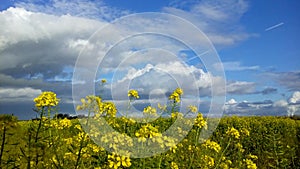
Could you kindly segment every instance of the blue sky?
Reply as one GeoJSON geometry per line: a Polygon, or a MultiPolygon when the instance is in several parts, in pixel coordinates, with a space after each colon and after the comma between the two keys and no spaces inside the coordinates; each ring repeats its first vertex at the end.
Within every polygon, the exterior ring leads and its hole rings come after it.
{"type": "MultiPolygon", "coordinates": [[[[151,30],[158,31],[162,28],[172,32],[182,33],[198,50],[212,49],[206,40],[195,40],[187,24],[181,25],[171,17],[162,17],[167,24],[154,20],[151,24],[145,21],[150,18],[134,16],[132,21],[124,20],[125,24],[118,25],[118,18],[124,16],[146,12],[155,12],[177,16],[192,24],[204,33],[201,37],[207,36],[215,49],[222,63],[216,63],[212,65],[206,65],[197,58],[185,64],[185,60],[194,56],[193,51],[188,49],[177,41],[166,36],[144,35],[128,38],[114,48],[109,54],[105,55],[106,47],[96,49],[100,56],[105,56],[100,65],[95,79],[104,78],[108,79],[108,84],[104,85],[104,97],[109,100],[115,99],[120,110],[126,101],[126,89],[137,88],[143,97],[136,103],[138,107],[154,104],[151,99],[166,102],[165,96],[178,86],[186,89],[185,96],[188,104],[194,102],[190,99],[195,97],[195,90],[201,94],[199,109],[204,112],[209,112],[211,93],[211,80],[217,86],[215,91],[218,96],[226,96],[223,108],[225,114],[250,115],[273,115],[300,114],[300,53],[299,46],[300,25],[299,16],[300,1],[290,0],[261,1],[231,0],[225,2],[220,0],[190,0],[186,1],[172,0],[167,1],[111,0],[101,0],[97,1],[79,0],[72,1],[60,0],[2,0],[0,4],[0,79],[0,113],[13,113],[24,119],[34,116],[32,99],[43,91],[50,90],[56,92],[61,99],[60,112],[74,113],[73,103],[77,103],[72,96],[72,85],[79,83],[80,79],[72,79],[77,57],[82,57],[79,71],[86,72],[92,63],[91,59],[98,59],[89,55],[89,51],[95,44],[92,35],[103,36],[101,42],[109,46],[115,35],[119,35],[118,29],[133,32],[146,28],[151,30]],[[226,77],[221,77],[212,70],[205,69],[207,66],[219,71],[224,67],[226,77]],[[113,22],[120,27],[115,30],[106,30],[100,29],[113,22]],[[222,84],[226,84],[226,94],[222,90],[222,84]],[[141,25],[146,22],[150,25],[141,25]],[[172,29],[169,25],[175,25],[172,29]],[[83,49],[83,55],[79,55],[83,49]],[[104,36],[105,31],[109,32],[104,36]]],[[[213,57],[215,53],[208,53],[200,57],[213,57]]]]}

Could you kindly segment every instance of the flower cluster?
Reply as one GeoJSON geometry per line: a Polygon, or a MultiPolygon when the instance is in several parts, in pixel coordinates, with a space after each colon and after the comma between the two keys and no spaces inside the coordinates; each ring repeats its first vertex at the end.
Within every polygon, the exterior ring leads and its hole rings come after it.
{"type": "Polygon", "coordinates": [[[78,105],[77,108],[77,110],[86,110],[94,112],[95,114],[98,113],[99,113],[99,108],[101,104],[101,98],[97,96],[91,95],[87,96],[85,97],[87,98],[82,98],[81,101],[82,105],[78,105]]]}
{"type": "Polygon", "coordinates": [[[57,98],[55,93],[50,91],[44,91],[46,92],[42,92],[39,96],[34,99],[35,104],[36,102],[35,107],[37,107],[39,109],[43,107],[46,107],[55,106],[59,103],[60,99],[57,98]]]}
{"type": "Polygon", "coordinates": [[[243,147],[244,146],[240,143],[236,143],[235,146],[237,150],[243,153],[245,150],[243,147]]]}
{"type": "Polygon", "coordinates": [[[100,111],[101,113],[99,114],[105,114],[109,116],[114,117],[116,116],[117,110],[115,104],[111,102],[102,102],[104,103],[100,104],[100,111]]]}
{"type": "Polygon", "coordinates": [[[240,133],[245,136],[250,136],[250,134],[249,130],[248,130],[245,128],[244,128],[240,130],[240,133]]]}
{"type": "Polygon", "coordinates": [[[208,148],[217,152],[219,152],[221,150],[221,146],[216,142],[209,140],[206,141],[206,142],[202,144],[204,146],[202,147],[208,148]]]}
{"type": "Polygon", "coordinates": [[[109,148],[110,148],[114,151],[116,151],[125,146],[133,147],[133,142],[132,138],[128,136],[125,134],[121,134],[117,132],[111,132],[106,134],[101,137],[101,142],[108,144],[109,148]]]}
{"type": "Polygon", "coordinates": [[[175,118],[173,119],[178,118],[182,118],[183,116],[183,114],[179,112],[175,112],[171,113],[171,118],[175,118]]]}
{"type": "Polygon", "coordinates": [[[171,100],[175,103],[181,102],[180,101],[181,95],[183,94],[183,90],[181,88],[177,88],[177,90],[176,88],[170,96],[169,95],[169,100],[171,100]]]}
{"type": "Polygon", "coordinates": [[[132,89],[128,91],[128,97],[131,99],[135,99],[133,98],[138,99],[139,97],[138,92],[139,91],[135,90],[132,89]]]}
{"type": "Polygon", "coordinates": [[[240,138],[240,134],[238,130],[233,127],[229,128],[228,128],[226,132],[226,135],[233,137],[236,139],[239,139],[240,138]]]}
{"type": "Polygon", "coordinates": [[[171,162],[171,169],[179,169],[178,165],[174,162],[171,162]]]}
{"type": "Polygon", "coordinates": [[[245,162],[247,169],[257,169],[257,167],[255,163],[250,159],[244,159],[243,161],[245,162]]]}
{"type": "Polygon", "coordinates": [[[165,105],[161,105],[159,102],[157,106],[159,107],[157,108],[161,110],[159,111],[165,112],[163,111],[167,111],[167,106],[165,105]]]}
{"type": "Polygon", "coordinates": [[[196,106],[190,105],[188,107],[190,112],[195,113],[199,110],[198,109],[196,106]]]}
{"type": "Polygon", "coordinates": [[[81,99],[82,105],[78,105],[77,108],[77,110],[88,110],[89,112],[93,112],[95,115],[95,117],[99,117],[104,114],[107,115],[114,117],[116,116],[117,110],[115,104],[111,102],[102,102],[101,98],[97,96],[91,95],[87,96],[86,97],[81,99]]]}
{"type": "Polygon", "coordinates": [[[204,158],[203,158],[205,162],[206,165],[210,167],[213,167],[215,163],[214,158],[211,157],[207,155],[204,155],[204,158]]]}
{"type": "Polygon", "coordinates": [[[51,122],[51,126],[56,128],[60,130],[64,129],[69,128],[72,126],[72,121],[66,118],[65,118],[61,120],[52,120],[51,122]]]}
{"type": "Polygon", "coordinates": [[[145,107],[143,111],[145,115],[157,116],[155,115],[157,115],[156,110],[154,107],[148,106],[146,108],[145,107]]]}
{"type": "Polygon", "coordinates": [[[156,127],[155,127],[150,124],[145,124],[147,125],[143,125],[135,134],[136,137],[138,137],[138,141],[143,142],[145,142],[147,138],[152,138],[157,136],[161,136],[161,134],[156,127]]]}
{"type": "Polygon", "coordinates": [[[194,122],[194,125],[200,128],[204,128],[202,127],[206,128],[207,127],[207,123],[204,118],[202,114],[200,113],[198,113],[197,117],[194,122]]]}
{"type": "Polygon", "coordinates": [[[108,159],[109,167],[112,168],[117,169],[121,167],[127,168],[131,166],[131,161],[129,157],[127,156],[120,156],[114,153],[111,154],[113,155],[108,155],[108,159]]]}

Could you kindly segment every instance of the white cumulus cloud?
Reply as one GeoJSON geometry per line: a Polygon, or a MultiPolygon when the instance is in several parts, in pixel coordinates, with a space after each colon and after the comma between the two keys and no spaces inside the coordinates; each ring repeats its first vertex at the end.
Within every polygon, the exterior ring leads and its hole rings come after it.
{"type": "Polygon", "coordinates": [[[41,94],[42,91],[39,89],[34,89],[29,87],[26,87],[22,88],[0,88],[0,97],[1,102],[14,101],[27,101],[31,100],[31,101],[40,94],[41,94]]]}

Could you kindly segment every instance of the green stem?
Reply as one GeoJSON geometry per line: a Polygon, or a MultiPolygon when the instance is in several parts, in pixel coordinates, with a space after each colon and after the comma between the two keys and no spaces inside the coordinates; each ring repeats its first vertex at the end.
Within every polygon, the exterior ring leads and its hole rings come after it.
{"type": "MultiPolygon", "coordinates": [[[[31,148],[31,135],[32,137],[31,132],[29,132],[28,141],[28,150],[29,154],[27,160],[27,169],[30,169],[31,167],[31,163],[30,165],[31,159],[31,154],[30,156],[31,148]]],[[[25,156],[25,150],[24,152],[22,151],[25,156]]]]}
{"type": "Polygon", "coordinates": [[[160,155],[159,162],[159,164],[158,168],[160,169],[161,167],[162,159],[162,155],[160,155]]]}
{"type": "Polygon", "coordinates": [[[196,132],[195,145],[195,147],[198,143],[199,139],[199,134],[200,128],[198,127],[196,132]]]}
{"type": "Polygon", "coordinates": [[[0,167],[1,169],[2,159],[2,158],[4,150],[6,135],[6,130],[7,130],[6,126],[4,126],[2,138],[1,148],[0,155],[0,167]]]}
{"type": "Polygon", "coordinates": [[[217,169],[220,164],[223,157],[229,146],[231,142],[231,138],[230,138],[227,145],[224,150],[223,150],[221,155],[215,168],[216,169],[217,169]]]}
{"type": "Polygon", "coordinates": [[[35,162],[36,166],[39,162],[39,158],[38,160],[39,156],[39,151],[37,146],[38,138],[39,140],[38,136],[39,137],[40,130],[42,126],[42,120],[44,119],[42,119],[44,112],[44,107],[42,107],[42,112],[41,110],[40,117],[38,126],[35,136],[35,141],[34,139],[35,147],[35,151],[36,157],[35,162]]]}
{"type": "Polygon", "coordinates": [[[83,147],[83,143],[84,139],[82,140],[81,141],[80,146],[77,158],[75,166],[75,169],[77,169],[78,168],[81,157],[81,151],[83,147]]]}
{"type": "Polygon", "coordinates": [[[193,151],[192,156],[190,160],[190,163],[188,169],[189,169],[193,166],[192,165],[194,159],[194,155],[195,155],[193,151]]]}
{"type": "Polygon", "coordinates": [[[142,168],[145,169],[145,158],[143,158],[143,164],[142,168]]]}
{"type": "Polygon", "coordinates": [[[127,109],[125,113],[125,116],[127,119],[128,113],[130,111],[131,107],[131,98],[128,103],[127,109]]]}
{"type": "MultiPolygon", "coordinates": [[[[51,125],[51,110],[50,106],[47,107],[48,115],[48,122],[49,120],[48,124],[49,122],[49,126],[51,125]]],[[[49,127],[49,135],[51,139],[52,136],[52,132],[50,127],[49,127]]]]}

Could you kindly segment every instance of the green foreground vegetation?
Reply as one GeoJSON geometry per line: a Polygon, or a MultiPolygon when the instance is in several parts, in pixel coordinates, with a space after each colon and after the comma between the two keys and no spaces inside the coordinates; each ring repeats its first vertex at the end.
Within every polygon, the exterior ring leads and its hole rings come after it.
{"type": "MultiPolygon", "coordinates": [[[[112,153],[97,145],[87,136],[81,128],[77,119],[73,120],[64,119],[37,121],[16,121],[15,117],[5,115],[1,117],[1,149],[0,156],[1,168],[128,168],[217,168],[300,168],[300,121],[287,118],[273,117],[227,117],[222,119],[209,141],[202,143],[197,143],[195,140],[197,135],[198,127],[194,126],[187,136],[178,145],[172,145],[169,151],[149,158],[138,158],[122,157],[112,153]]],[[[157,128],[164,128],[172,123],[172,118],[159,118],[151,124],[157,128]]],[[[113,123],[122,131],[124,126],[129,124],[124,118],[108,118],[107,120],[113,123]]],[[[132,123],[132,132],[136,133],[142,126],[137,123],[132,123]]]]}
{"type": "MultiPolygon", "coordinates": [[[[77,119],[57,118],[58,116],[51,117],[51,113],[56,113],[56,107],[59,102],[54,92],[44,92],[38,97],[34,99],[35,110],[40,118],[27,121],[18,121],[16,117],[9,115],[0,115],[0,168],[58,168],[62,169],[77,168],[99,169],[104,168],[162,168],[181,169],[197,168],[214,169],[247,168],[251,169],[262,168],[300,168],[300,120],[292,119],[285,117],[225,117],[220,120],[216,119],[207,119],[192,105],[187,108],[187,112],[195,114],[196,118],[186,118],[184,114],[177,111],[180,101],[180,97],[183,93],[182,89],[177,89],[169,96],[170,104],[163,106],[158,104],[157,109],[149,106],[145,108],[143,112],[146,118],[141,122],[136,119],[116,116],[117,109],[113,103],[103,101],[99,96],[91,96],[81,99],[82,104],[77,107],[77,111],[84,111],[88,112],[88,118],[77,119]],[[148,146],[152,147],[141,153],[154,155],[144,158],[137,158],[135,154],[148,146]],[[199,137],[203,131],[214,131],[209,138],[204,140],[199,137]],[[176,126],[169,135],[164,135],[165,131],[180,120],[180,125],[176,126]],[[111,126],[114,130],[110,133],[100,128],[105,124],[111,126]],[[169,113],[171,117],[158,117],[158,111],[169,113]],[[167,151],[156,153],[159,149],[163,149],[167,151]],[[214,123],[219,123],[215,130],[214,123]],[[192,128],[184,128],[188,125],[192,128]]],[[[139,97],[137,91],[131,90],[127,93],[130,100],[128,106],[128,112],[132,102],[139,97]]]]}

